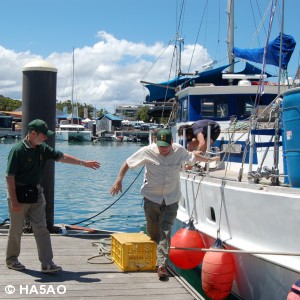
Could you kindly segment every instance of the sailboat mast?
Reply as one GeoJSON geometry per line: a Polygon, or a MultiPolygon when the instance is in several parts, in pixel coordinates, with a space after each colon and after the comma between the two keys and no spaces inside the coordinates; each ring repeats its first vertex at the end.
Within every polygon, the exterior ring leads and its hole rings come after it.
{"type": "Polygon", "coordinates": [[[182,46],[184,42],[184,39],[182,38],[177,38],[177,40],[179,44],[179,57],[177,76],[180,76],[182,74],[181,65],[181,58],[182,46]]]}
{"type": "Polygon", "coordinates": [[[71,110],[72,108],[71,117],[71,124],[73,124],[74,110],[74,102],[73,104],[74,98],[74,74],[75,72],[74,67],[75,63],[74,56],[74,48],[73,46],[72,61],[72,79],[71,96],[71,110]]]}
{"type": "MultiPolygon", "coordinates": [[[[279,62],[279,66],[278,83],[278,94],[280,94],[280,88],[281,84],[280,83],[282,75],[282,40],[284,29],[284,4],[285,4],[284,0],[282,0],[282,17],[281,24],[280,41],[280,49],[279,62]]],[[[284,83],[284,78],[282,78],[283,80],[284,83]]],[[[287,79],[288,81],[288,78],[287,79]]]]}
{"type": "Polygon", "coordinates": [[[229,73],[234,73],[234,58],[233,54],[234,40],[234,0],[228,0],[227,3],[228,24],[228,35],[227,39],[228,47],[228,57],[230,66],[229,67],[229,73]]]}

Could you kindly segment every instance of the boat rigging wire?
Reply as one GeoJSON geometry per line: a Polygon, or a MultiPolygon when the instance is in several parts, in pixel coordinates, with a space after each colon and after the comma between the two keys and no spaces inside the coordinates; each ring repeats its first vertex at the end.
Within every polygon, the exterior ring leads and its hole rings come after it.
{"type": "MultiPolygon", "coordinates": [[[[207,174],[204,174],[206,175],[202,177],[199,182],[198,185],[195,197],[193,194],[193,206],[191,215],[190,220],[193,220],[194,218],[195,211],[196,207],[197,201],[196,202],[197,199],[201,184],[202,181],[207,174]]],[[[194,190],[194,185],[192,186],[193,188],[193,192],[194,190]]]]}
{"type": "MultiPolygon", "coordinates": [[[[131,187],[137,179],[143,170],[144,168],[143,166],[140,171],[132,182],[124,192],[111,204],[103,210],[94,215],[93,216],[78,222],[71,224],[72,225],[77,225],[90,220],[98,216],[107,210],[120,200],[126,193],[131,187]]],[[[91,222],[90,224],[91,224],[95,222],[91,222]]],[[[89,224],[88,224],[84,226],[88,226],[89,224]]]]}
{"type": "MultiPolygon", "coordinates": [[[[265,74],[266,64],[266,53],[269,42],[274,16],[275,13],[278,0],[272,0],[272,9],[270,14],[269,25],[268,29],[267,36],[265,43],[263,55],[262,66],[261,75],[265,74]]],[[[261,82],[260,91],[261,96],[264,92],[264,78],[262,78],[261,82]]],[[[282,31],[281,33],[281,41],[282,39],[282,31]]],[[[278,88],[280,89],[280,83],[279,81],[279,86],[278,88]]],[[[280,70],[281,68],[281,61],[280,63],[280,70]]],[[[280,81],[280,73],[279,75],[279,79],[280,81]]],[[[281,53],[280,54],[281,56],[281,53]]]]}
{"type": "Polygon", "coordinates": [[[184,13],[186,6],[186,1],[184,0],[181,1],[179,17],[179,19],[176,14],[176,18],[177,28],[176,27],[177,36],[178,38],[178,34],[179,32],[181,36],[182,34],[184,19],[184,13]]]}
{"type": "Polygon", "coordinates": [[[256,30],[251,39],[249,45],[249,47],[253,47],[254,43],[254,40],[257,39],[259,47],[261,43],[260,42],[258,33],[263,29],[265,36],[267,36],[267,31],[265,27],[264,23],[267,17],[269,11],[271,10],[272,0],[269,2],[268,6],[263,15],[262,14],[261,12],[259,3],[256,0],[256,4],[259,15],[260,22],[257,27],[256,21],[254,15],[253,8],[253,4],[251,0],[250,2],[252,14],[252,16],[255,26],[256,30]]]}
{"type": "MultiPolygon", "coordinates": [[[[147,74],[151,71],[154,66],[161,57],[169,47],[171,43],[171,41],[170,41],[167,46],[157,58],[155,62],[154,62],[150,68],[146,73],[141,80],[142,82],[144,77],[145,78],[147,74]]],[[[149,84],[151,84],[150,82],[149,84]]]]}
{"type": "Polygon", "coordinates": [[[197,34],[196,39],[193,50],[190,62],[188,69],[188,73],[190,70],[193,59],[196,48],[197,42],[200,34],[200,30],[202,26],[205,13],[206,9],[207,11],[207,6],[208,0],[207,0],[205,4],[204,10],[203,13],[200,24],[200,26],[199,26],[197,34]]]}

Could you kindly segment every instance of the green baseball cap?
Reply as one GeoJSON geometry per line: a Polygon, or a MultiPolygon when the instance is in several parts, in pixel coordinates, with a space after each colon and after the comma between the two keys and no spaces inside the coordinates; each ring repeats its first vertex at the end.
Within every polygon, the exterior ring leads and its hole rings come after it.
{"type": "Polygon", "coordinates": [[[172,134],[170,130],[168,129],[162,129],[158,131],[157,136],[157,146],[164,146],[166,147],[171,145],[172,141],[172,134]]]}
{"type": "Polygon", "coordinates": [[[48,136],[50,136],[54,134],[54,132],[48,129],[48,125],[44,121],[39,119],[36,119],[32,121],[28,124],[28,129],[34,130],[38,132],[42,133],[48,136]]]}

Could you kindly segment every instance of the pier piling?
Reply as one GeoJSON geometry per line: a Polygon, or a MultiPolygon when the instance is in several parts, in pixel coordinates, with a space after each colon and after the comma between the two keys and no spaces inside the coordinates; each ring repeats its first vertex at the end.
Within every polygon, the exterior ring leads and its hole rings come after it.
{"type": "MultiPolygon", "coordinates": [[[[45,61],[41,60],[28,63],[23,68],[22,112],[22,139],[27,135],[27,124],[35,119],[43,119],[48,125],[49,129],[55,132],[56,114],[56,93],[57,69],[52,65],[45,61]]],[[[48,161],[41,183],[44,189],[44,193],[46,200],[46,217],[48,230],[52,233],[54,221],[54,182],[55,166],[54,161],[48,161]]],[[[46,143],[55,149],[55,136],[53,135],[46,140],[46,143]]]]}

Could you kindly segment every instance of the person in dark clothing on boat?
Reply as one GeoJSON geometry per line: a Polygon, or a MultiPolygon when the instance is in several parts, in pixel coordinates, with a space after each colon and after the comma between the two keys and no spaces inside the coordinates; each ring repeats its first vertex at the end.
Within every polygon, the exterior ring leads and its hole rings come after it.
{"type": "Polygon", "coordinates": [[[53,255],[49,231],[47,229],[45,208],[46,204],[42,186],[39,184],[44,171],[46,161],[51,159],[60,162],[82,166],[96,170],[101,166],[97,161],[83,160],[56,150],[51,147],[44,142],[48,137],[54,134],[43,120],[35,119],[28,124],[28,135],[20,142],[13,147],[9,153],[6,174],[6,178],[8,194],[8,204],[10,216],[10,224],[6,252],[6,264],[7,268],[19,271],[25,269],[24,265],[20,263],[18,259],[21,247],[21,239],[25,217],[30,220],[37,246],[39,259],[41,263],[41,272],[46,273],[57,272],[63,269],[59,266],[55,265],[53,261],[53,255]]]}
{"type": "Polygon", "coordinates": [[[186,142],[188,142],[187,149],[190,151],[196,151],[196,155],[200,155],[207,150],[207,144],[208,128],[210,124],[210,145],[213,144],[220,134],[220,125],[216,121],[205,119],[196,122],[191,125],[184,125],[179,128],[178,133],[179,135],[183,135],[183,130],[185,129],[186,142]]]}
{"type": "Polygon", "coordinates": [[[145,167],[144,181],[141,189],[141,193],[144,198],[144,209],[147,225],[147,232],[151,239],[157,243],[157,257],[156,264],[158,268],[157,272],[160,278],[164,278],[168,276],[166,268],[170,248],[171,231],[173,223],[177,213],[178,203],[181,197],[179,175],[182,163],[187,162],[192,163],[198,160],[193,153],[188,151],[183,147],[177,143],[173,143],[172,134],[169,129],[162,129],[157,132],[156,141],[151,144],[140,149],[132,155],[123,163],[116,180],[110,190],[111,195],[117,195],[122,189],[122,182],[125,175],[128,170],[137,168],[144,165],[145,167]]]}

